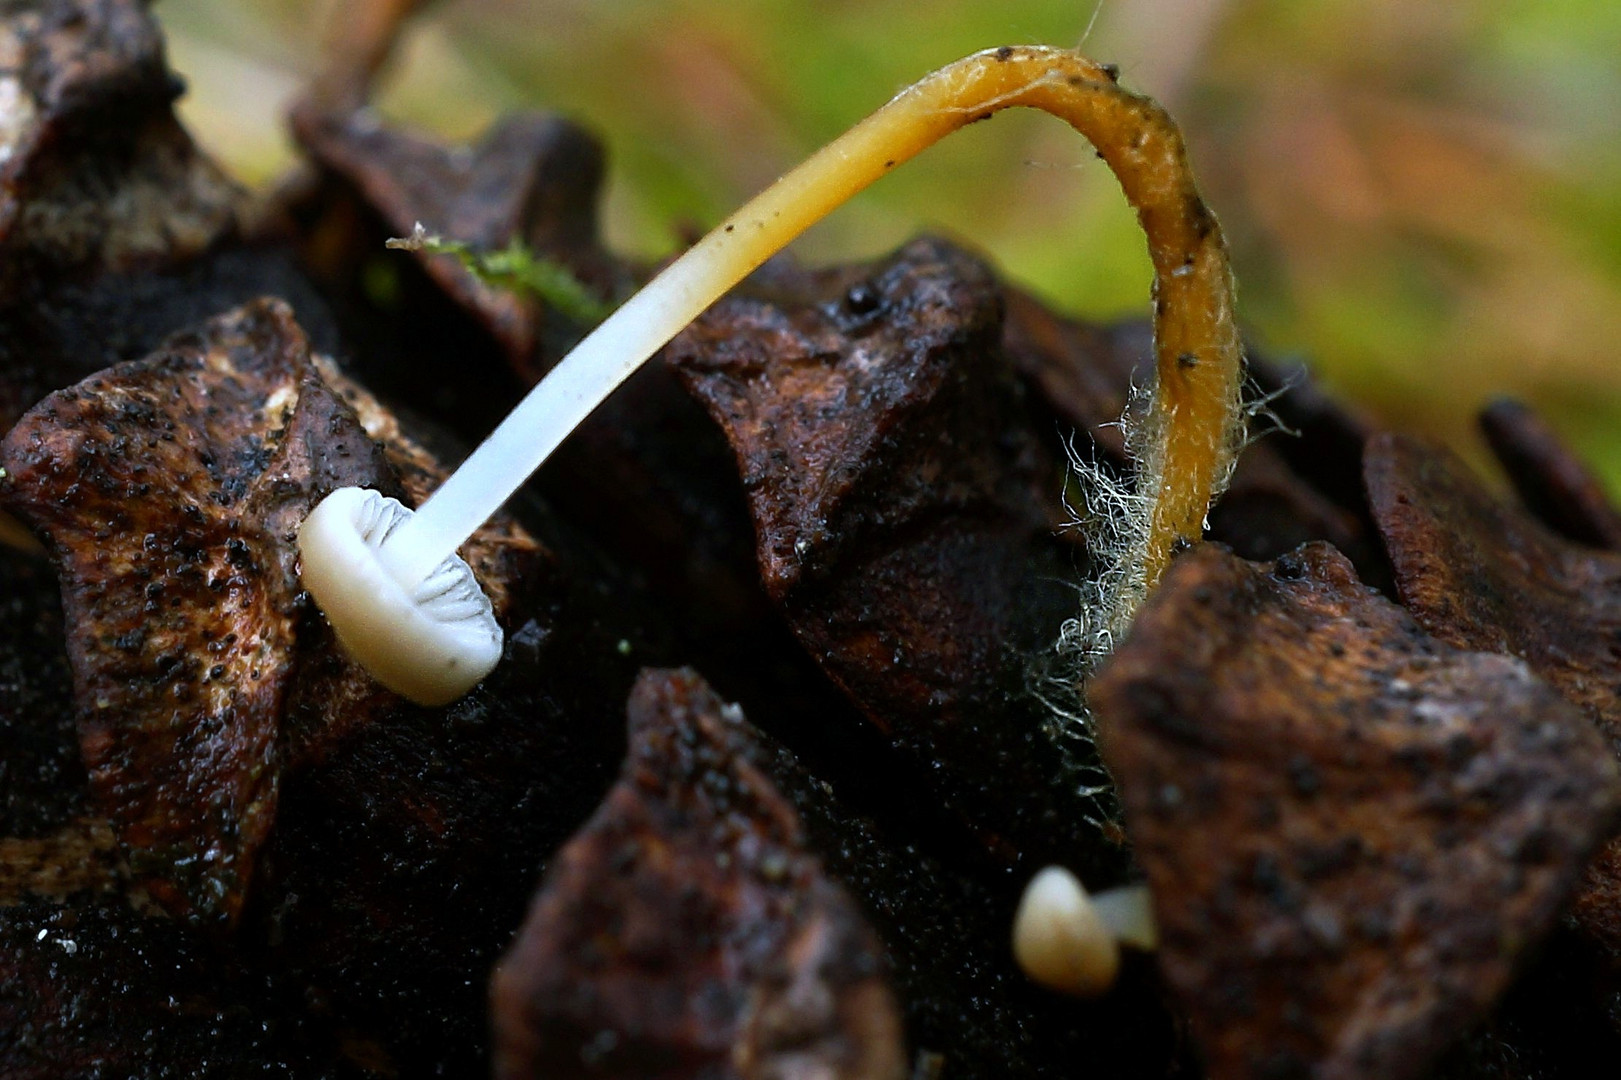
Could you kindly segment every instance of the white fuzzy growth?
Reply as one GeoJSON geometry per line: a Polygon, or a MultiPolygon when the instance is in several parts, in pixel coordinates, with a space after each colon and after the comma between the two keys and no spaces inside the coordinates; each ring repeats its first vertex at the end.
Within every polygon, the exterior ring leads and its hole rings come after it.
{"type": "MultiPolygon", "coordinates": [[[[1141,477],[1135,484],[1115,477],[1105,467],[1083,456],[1072,443],[1065,445],[1079,502],[1066,496],[1065,505],[1070,515],[1069,525],[1084,534],[1092,570],[1079,589],[1079,613],[1062,625],[1055,646],[1059,672],[1044,695],[1066,741],[1082,746],[1083,756],[1097,762],[1097,770],[1108,776],[1096,747],[1095,721],[1086,700],[1085,687],[1099,664],[1112,653],[1148,590],[1143,562],[1153,510],[1151,490],[1141,477]]],[[[1133,422],[1133,416],[1152,412],[1152,395],[1134,388],[1127,410],[1118,423],[1125,433],[1128,450],[1142,442],[1142,426],[1133,422]]],[[[1119,812],[1110,798],[1106,804],[1111,814],[1119,812]]]]}
{"type": "MultiPolygon", "coordinates": [[[[1102,466],[1082,456],[1073,445],[1066,447],[1080,505],[1066,498],[1072,526],[1083,531],[1093,569],[1082,589],[1080,614],[1062,625],[1055,650],[1068,660],[1067,669],[1077,701],[1071,712],[1079,730],[1072,733],[1089,742],[1094,741],[1093,719],[1085,702],[1085,683],[1124,636],[1150,590],[1144,563],[1163,470],[1164,420],[1158,408],[1154,387],[1134,388],[1118,425],[1122,430],[1133,477],[1128,481],[1118,479],[1102,466]]],[[[1211,495],[1211,505],[1227,488],[1241,451],[1251,441],[1248,420],[1252,415],[1270,416],[1265,396],[1248,405],[1237,396],[1228,407],[1211,495]]]]}

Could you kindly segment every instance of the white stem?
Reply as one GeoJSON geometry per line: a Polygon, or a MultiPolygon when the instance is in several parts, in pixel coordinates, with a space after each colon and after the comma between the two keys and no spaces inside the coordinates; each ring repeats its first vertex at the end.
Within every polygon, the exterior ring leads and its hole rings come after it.
{"type": "Polygon", "coordinates": [[[685,257],[625,304],[574,349],[523,400],[406,523],[395,530],[378,554],[401,585],[414,586],[465,542],[553,452],[563,439],[641,364],[729,286],[725,284],[696,300],[693,295],[705,282],[699,273],[715,269],[710,263],[689,263],[685,257]]]}
{"type": "Polygon", "coordinates": [[[903,152],[882,120],[910,90],[826,147],[756,197],[671,264],[569,352],[407,522],[391,535],[379,554],[395,578],[408,587],[417,583],[449,556],[528,479],[570,432],[651,356],[721,296],[815,222],[927,143],[903,152]]]}
{"type": "Polygon", "coordinates": [[[1151,952],[1158,949],[1158,929],[1153,910],[1151,895],[1146,885],[1128,885],[1106,890],[1093,896],[1092,901],[1099,918],[1117,940],[1136,949],[1151,952]]]}
{"type": "Polygon", "coordinates": [[[411,519],[391,535],[379,554],[401,586],[412,587],[453,552],[516,491],[572,430],[644,362],[718,298],[817,221],[890,170],[962,125],[1009,105],[1026,104],[1019,94],[1044,81],[1060,82],[1063,74],[1080,69],[1096,88],[1114,91],[1111,76],[1073,54],[1039,46],[986,51],[935,72],[912,86],[773,184],[663,271],[566,355],[411,519]]]}

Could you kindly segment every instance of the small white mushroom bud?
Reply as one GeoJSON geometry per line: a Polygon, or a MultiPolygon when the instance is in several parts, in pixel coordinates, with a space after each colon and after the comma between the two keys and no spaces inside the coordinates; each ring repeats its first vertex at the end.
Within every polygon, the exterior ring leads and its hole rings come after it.
{"type": "Polygon", "coordinates": [[[1013,945],[1016,962],[1030,979],[1051,989],[1083,997],[1099,997],[1112,986],[1119,970],[1121,943],[1149,951],[1157,946],[1157,935],[1146,886],[1126,886],[1091,897],[1072,872],[1053,865],[1040,871],[1025,889],[1014,919],[1013,945]]]}

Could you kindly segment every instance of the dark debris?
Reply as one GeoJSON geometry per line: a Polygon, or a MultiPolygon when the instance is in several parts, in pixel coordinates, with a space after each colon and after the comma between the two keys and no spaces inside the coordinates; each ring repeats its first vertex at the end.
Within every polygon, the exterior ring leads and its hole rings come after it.
{"type": "MultiPolygon", "coordinates": [[[[507,657],[477,690],[444,710],[399,704],[327,736],[285,771],[275,829],[264,850],[240,936],[256,964],[305,991],[310,1010],[343,1027],[369,1032],[395,1061],[412,1062],[412,1075],[488,1075],[489,1029],[485,988],[491,967],[519,924],[541,867],[603,797],[623,753],[622,704],[636,665],[613,646],[625,627],[614,597],[571,595],[571,583],[550,571],[526,579],[528,616],[509,633],[507,657]]],[[[642,639],[632,636],[634,654],[647,655],[642,639]]]]}
{"type": "Polygon", "coordinates": [[[282,248],[269,245],[213,251],[180,265],[104,273],[41,285],[12,306],[0,305],[0,429],[8,429],[30,407],[51,391],[62,389],[116,363],[140,359],[157,349],[167,337],[202,323],[205,319],[271,294],[290,303],[318,349],[330,351],[337,347],[337,334],[325,305],[282,248]]]}
{"type": "Polygon", "coordinates": [[[72,691],[59,594],[54,574],[45,560],[0,548],[0,748],[0,837],[42,837],[88,811],[88,783],[79,753],[73,718],[72,691]]]}
{"type": "Polygon", "coordinates": [[[81,895],[65,906],[38,899],[0,910],[0,1075],[10,1080],[60,1080],[64,1078],[139,1077],[143,1080],[194,1080],[201,1077],[297,1077],[301,1080],[345,1080],[376,1075],[345,1057],[362,1057],[358,1038],[347,1045],[318,1030],[299,1011],[271,1009],[268,987],[235,964],[202,947],[171,919],[136,914],[119,898],[96,899],[81,895]]]}
{"type": "Polygon", "coordinates": [[[1072,1080],[1082,1062],[1087,1073],[1122,1080],[1194,1075],[1194,1052],[1183,1021],[1175,1015],[1151,958],[1129,955],[1116,988],[1100,1001],[1082,1002],[1052,993],[1028,980],[1013,961],[1009,932],[1023,883],[1016,875],[988,876],[965,864],[960,846],[930,851],[894,813],[866,816],[786,748],[758,732],[759,766],[799,813],[810,847],[824,862],[830,874],[854,895],[883,941],[919,1069],[932,1062],[942,1071],[915,1073],[919,1080],[937,1076],[960,1080],[1072,1080]]]}

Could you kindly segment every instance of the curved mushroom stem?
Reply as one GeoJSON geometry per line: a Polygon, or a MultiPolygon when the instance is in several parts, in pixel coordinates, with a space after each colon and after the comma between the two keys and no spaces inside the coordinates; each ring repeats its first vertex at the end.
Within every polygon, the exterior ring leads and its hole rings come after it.
{"type": "Polygon", "coordinates": [[[958,128],[1015,105],[1042,109],[1068,122],[1089,139],[1118,178],[1145,231],[1154,271],[1157,388],[1134,448],[1145,510],[1106,600],[1108,625],[1123,628],[1141,597],[1155,584],[1179,542],[1198,540],[1209,504],[1225,480],[1239,438],[1242,356],[1233,318],[1233,288],[1221,232],[1194,187],[1181,138],[1169,116],[1153,101],[1119,87],[1116,71],[1068,50],[1038,46],[987,49],[924,77],[771,186],[676,260],[572,350],[423,506],[387,538],[379,557],[405,589],[412,587],[447,558],[525,481],[577,424],[650,356],[724,293],[814,223],[884,174],[958,128]]]}

